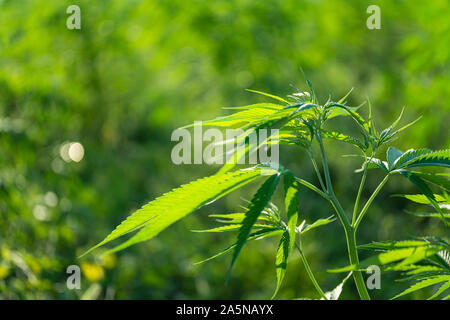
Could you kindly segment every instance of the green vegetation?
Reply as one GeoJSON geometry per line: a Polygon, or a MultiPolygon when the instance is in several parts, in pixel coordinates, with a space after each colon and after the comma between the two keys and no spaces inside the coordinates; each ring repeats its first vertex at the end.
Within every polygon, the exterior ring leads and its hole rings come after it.
{"type": "MultiPolygon", "coordinates": [[[[175,165],[170,161],[172,130],[195,121],[232,113],[218,109],[266,102],[270,99],[244,90],[248,88],[285,97],[294,91],[289,85],[305,88],[298,70],[301,65],[316,89],[317,99],[324,106],[329,96],[342,97],[354,86],[347,105],[356,106],[370,97],[376,128],[388,128],[406,105],[403,124],[422,118],[387,144],[381,145],[371,162],[359,156],[344,157],[366,145],[358,124],[349,115],[332,118],[321,133],[334,193],[352,226],[385,175],[388,180],[359,221],[356,245],[405,240],[412,235],[436,248],[444,245],[428,235],[448,240],[445,181],[449,178],[437,167],[401,167],[405,172],[390,173],[389,160],[410,149],[449,149],[449,47],[450,23],[445,12],[447,1],[376,1],[381,9],[381,30],[366,29],[367,1],[224,1],[85,1],[4,0],[0,2],[0,241],[0,299],[179,299],[247,299],[270,298],[280,282],[276,298],[289,299],[304,297],[319,298],[318,285],[324,291],[338,287],[345,275],[330,270],[355,267],[349,261],[341,222],[328,217],[337,214],[327,203],[328,191],[320,156],[320,143],[314,139],[312,156],[319,160],[313,165],[307,151],[288,145],[279,146],[282,164],[296,179],[300,212],[295,222],[295,202],[285,204],[285,193],[295,198],[294,186],[283,191],[288,171],[277,172],[279,186],[249,232],[239,236],[241,250],[226,284],[227,265],[235,255],[236,232],[187,232],[241,224],[250,200],[269,176],[259,176],[238,183],[237,167],[228,173],[241,188],[177,221],[161,221],[160,228],[172,225],[151,240],[106,256],[103,245],[82,259],[78,258],[139,207],[174,188],[205,177],[215,177],[219,166],[175,165]],[[66,267],[73,264],[82,266],[82,290],[66,289],[66,267]],[[66,7],[75,3],[81,7],[81,30],[66,30],[66,7]],[[69,142],[82,143],[85,157],[79,162],[67,160],[66,151],[69,142]],[[284,227],[260,238],[258,224],[284,227]],[[195,264],[230,246],[229,254],[202,264],[195,264]],[[298,248],[290,241],[289,250],[285,251],[288,235],[292,240],[295,223],[298,248]],[[419,188],[409,180],[424,182],[432,192],[419,188]],[[365,187],[358,191],[364,171],[366,175],[365,187]],[[363,162],[368,165],[360,173],[353,173],[363,162]],[[385,158],[389,144],[396,147],[385,158]],[[209,215],[221,222],[213,225],[209,215]],[[322,174],[322,183],[317,176],[316,169],[322,174]],[[360,197],[355,210],[356,194],[360,197]]],[[[383,267],[381,290],[368,290],[372,299],[390,299],[416,283],[414,266],[433,264],[433,268],[446,268],[436,255],[432,258],[396,268],[396,260],[383,267]],[[395,281],[404,272],[406,281],[395,281]]],[[[400,297],[407,299],[427,299],[442,287],[432,285],[400,297]]],[[[357,250],[361,263],[367,259],[395,248],[363,248],[357,250]]],[[[351,276],[339,294],[342,299],[360,298],[351,276]]],[[[204,203],[189,197],[189,208],[177,208],[177,219],[185,215],[188,209],[204,203]]],[[[364,121],[370,121],[368,103],[357,110],[364,121]]],[[[429,156],[417,156],[422,165],[429,156]]]]}
{"type": "MultiPolygon", "coordinates": [[[[419,241],[406,247],[402,241],[391,244],[394,249],[361,263],[359,262],[356,233],[371,204],[391,176],[398,174],[408,179],[419,188],[428,204],[432,205],[445,225],[449,224],[443,211],[450,209],[444,204],[440,204],[424,179],[448,191],[449,180],[445,176],[412,171],[418,167],[450,167],[450,150],[434,151],[427,149],[413,149],[403,152],[393,147],[388,148],[385,161],[376,158],[378,149],[394,140],[398,134],[414,124],[417,120],[398,128],[403,112],[390,126],[379,132],[375,127],[370,102],[368,121],[357,112],[359,108],[346,105],[346,96],[336,102],[329,99],[324,104],[320,104],[310,81],[306,79],[310,92],[296,93],[289,96],[290,101],[270,94],[261,93],[284,103],[286,105],[273,105],[257,104],[239,108],[253,112],[239,111],[230,116],[207,121],[203,125],[214,125],[225,123],[245,128],[237,140],[244,139],[254,133],[258,135],[261,128],[270,129],[275,128],[281,130],[277,141],[271,141],[271,148],[275,143],[298,146],[305,150],[315,168],[320,187],[293,175],[291,171],[279,165],[276,171],[271,164],[264,164],[242,170],[232,171],[239,159],[262,147],[261,143],[245,148],[244,155],[239,149],[217,174],[180,187],[149,203],[131,215],[93,249],[131,232],[139,230],[136,234],[109,252],[115,252],[137,243],[151,239],[173,223],[200,207],[219,199],[228,193],[260,177],[269,176],[255,194],[243,213],[238,216],[233,214],[230,224],[207,231],[211,232],[238,231],[237,242],[218,255],[233,250],[233,255],[227,278],[248,239],[263,238],[276,232],[282,233],[276,256],[277,282],[275,296],[285,276],[289,255],[293,248],[297,247],[309,276],[322,299],[339,298],[339,294],[325,294],[313,274],[302,248],[302,240],[297,241],[296,233],[300,235],[315,226],[327,224],[333,220],[323,219],[324,224],[318,221],[307,227],[304,222],[297,228],[298,213],[300,207],[298,192],[301,185],[315,192],[330,203],[343,228],[351,266],[340,270],[351,271],[361,299],[370,299],[361,270],[372,265],[383,265],[403,260],[395,266],[396,270],[412,270],[416,276],[423,276],[420,282],[396,297],[439,282],[446,282],[433,297],[437,297],[450,286],[450,265],[448,260],[450,246],[445,240],[433,241],[419,241]],[[353,208],[353,217],[349,218],[334,191],[323,141],[324,137],[351,144],[359,150],[362,158],[362,177],[353,208]],[[362,139],[325,129],[328,121],[340,116],[350,116],[359,128],[362,139]],[[358,208],[370,166],[381,168],[385,175],[362,208],[358,208]],[[277,188],[282,175],[284,180],[285,221],[276,206],[269,203],[277,188]],[[427,266],[438,257],[444,262],[438,270],[430,274],[427,266]],[[324,174],[319,171],[312,143],[317,143],[324,174]],[[423,260],[428,264],[414,265],[423,260]]],[[[369,245],[368,248],[378,248],[378,245],[369,245]]]]}

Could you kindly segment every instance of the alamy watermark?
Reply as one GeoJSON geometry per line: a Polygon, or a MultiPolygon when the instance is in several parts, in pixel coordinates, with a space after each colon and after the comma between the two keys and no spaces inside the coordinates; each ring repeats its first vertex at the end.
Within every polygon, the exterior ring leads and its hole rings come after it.
{"type": "Polygon", "coordinates": [[[80,30],[81,28],[81,10],[79,6],[77,5],[71,5],[67,7],[66,12],[69,16],[66,21],[66,25],[69,30],[73,30],[75,29],[80,30]]]}
{"type": "Polygon", "coordinates": [[[238,164],[267,164],[274,168],[278,168],[279,158],[279,129],[262,129],[246,131],[242,129],[226,129],[224,134],[221,130],[214,128],[204,129],[201,121],[195,121],[193,133],[185,128],[174,130],[171,136],[171,141],[179,142],[173,148],[171,154],[171,159],[174,164],[217,164],[222,165],[227,163],[238,164]]]}
{"type": "Polygon", "coordinates": [[[81,271],[79,266],[77,265],[71,265],[67,267],[66,272],[69,276],[68,276],[66,281],[66,285],[69,290],[72,290],[77,289],[77,290],[81,289],[81,271]]]}
{"type": "Polygon", "coordinates": [[[381,29],[381,11],[379,6],[377,5],[370,5],[369,7],[368,5],[366,12],[371,15],[367,18],[366,23],[367,28],[371,30],[376,29],[381,29]]]}
{"type": "Polygon", "coordinates": [[[366,285],[369,290],[377,289],[381,289],[381,271],[379,266],[375,265],[371,265],[366,269],[366,273],[371,274],[367,279],[366,281],[366,285]]]}

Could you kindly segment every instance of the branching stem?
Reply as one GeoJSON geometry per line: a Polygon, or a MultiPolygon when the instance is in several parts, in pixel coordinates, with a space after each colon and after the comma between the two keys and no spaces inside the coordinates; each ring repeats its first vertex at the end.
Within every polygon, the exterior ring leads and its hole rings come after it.
{"type": "MultiPolygon", "coordinates": [[[[316,137],[320,147],[325,177],[327,188],[327,193],[329,197],[329,200],[334,208],[344,228],[349,256],[350,263],[353,265],[359,264],[359,261],[357,249],[355,234],[356,229],[352,227],[348,218],[345,212],[337,198],[334,193],[329,171],[327,159],[320,131],[316,131],[316,137]]],[[[354,271],[353,276],[357,289],[361,299],[366,300],[371,300],[366,287],[364,280],[360,271],[354,271]]]]}
{"type": "Polygon", "coordinates": [[[367,201],[365,205],[361,211],[357,219],[353,225],[353,226],[355,230],[356,231],[360,223],[371,204],[384,185],[385,185],[388,180],[389,176],[389,174],[384,177],[384,178],[377,187],[374,191],[371,196],[367,201]]]}
{"type": "Polygon", "coordinates": [[[328,300],[320,286],[315,278],[315,277],[310,267],[305,255],[299,245],[296,242],[296,247],[301,257],[303,263],[307,272],[307,273],[315,288],[319,294],[323,299],[328,300]]]}

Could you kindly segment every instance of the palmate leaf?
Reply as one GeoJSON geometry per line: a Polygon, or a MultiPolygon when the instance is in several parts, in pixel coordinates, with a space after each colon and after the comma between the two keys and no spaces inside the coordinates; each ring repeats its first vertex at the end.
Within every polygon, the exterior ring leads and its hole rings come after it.
{"type": "Polygon", "coordinates": [[[450,280],[449,280],[441,286],[436,293],[429,297],[427,300],[431,300],[437,298],[437,297],[448,289],[450,288],[450,280]]]}
{"type": "MultiPolygon", "coordinates": [[[[391,195],[397,197],[402,197],[407,199],[413,202],[420,204],[431,204],[429,198],[422,194],[397,194],[395,195],[391,195]]],[[[444,197],[438,194],[434,194],[434,199],[435,197],[436,202],[440,203],[443,202],[441,203],[448,201],[444,197]]]]}
{"type": "MultiPolygon", "coordinates": [[[[245,213],[231,213],[229,214],[213,214],[209,215],[209,217],[214,218],[219,218],[215,220],[219,221],[218,222],[234,224],[241,224],[245,217],[245,213]]],[[[271,221],[271,219],[267,216],[263,214],[259,216],[258,220],[267,221],[271,221]]]]}
{"type": "MultiPolygon", "coordinates": [[[[327,120],[330,119],[340,116],[349,116],[349,113],[344,109],[339,107],[335,107],[331,106],[332,107],[326,107],[326,118],[327,120]]],[[[354,112],[355,112],[361,107],[365,104],[364,103],[360,105],[355,107],[352,107],[348,106],[346,107],[354,112]]],[[[346,105],[341,102],[338,102],[338,104],[341,104],[346,105]]]]}
{"type": "Polygon", "coordinates": [[[414,124],[421,119],[421,117],[411,122],[399,129],[395,131],[394,130],[394,129],[397,125],[401,119],[404,111],[403,107],[402,110],[399,116],[394,122],[391,126],[383,130],[380,134],[377,140],[377,147],[379,147],[384,144],[392,140],[399,133],[403,131],[414,124]]]}
{"type": "MultiPolygon", "coordinates": [[[[274,104],[264,103],[254,105],[242,107],[243,108],[249,108],[242,111],[237,112],[228,116],[224,116],[220,117],[210,120],[202,121],[200,125],[207,126],[226,127],[241,126],[250,123],[256,123],[262,121],[268,117],[269,117],[284,107],[283,106],[274,104]]],[[[195,125],[193,124],[184,127],[182,128],[187,128],[195,125]]]]}
{"type": "Polygon", "coordinates": [[[404,109],[403,107],[399,116],[394,122],[391,126],[385,129],[380,133],[380,137],[379,138],[380,144],[382,144],[384,139],[386,139],[390,134],[393,129],[398,123],[401,119],[404,111],[404,109]]]}
{"type": "MultiPolygon", "coordinates": [[[[262,239],[279,235],[283,233],[285,231],[280,228],[268,227],[269,228],[262,229],[250,234],[247,240],[247,241],[258,240],[262,239]]],[[[237,243],[237,242],[224,249],[218,253],[204,260],[194,263],[195,264],[201,264],[203,263],[211,260],[225,254],[229,252],[236,247],[237,243]]]]}
{"type": "MultiPolygon", "coordinates": [[[[219,232],[238,231],[242,226],[242,224],[237,224],[232,224],[218,227],[210,229],[198,230],[192,230],[190,231],[200,233],[213,232],[219,232]]],[[[271,225],[261,224],[254,224],[253,227],[255,229],[262,228],[266,228],[270,226],[271,225]]]]}
{"type": "Polygon", "coordinates": [[[387,251],[371,257],[361,262],[357,265],[351,265],[346,267],[335,269],[329,270],[329,272],[346,272],[356,270],[360,270],[365,269],[371,265],[376,265],[381,266],[396,262],[398,262],[397,266],[401,266],[411,264],[424,259],[435,254],[437,252],[444,249],[444,247],[437,245],[432,246],[428,245],[426,246],[420,246],[396,249],[387,251]]]}
{"type": "Polygon", "coordinates": [[[426,166],[437,166],[450,167],[450,149],[445,150],[437,151],[431,153],[422,155],[411,160],[403,164],[400,168],[406,168],[426,166]]]}
{"type": "Polygon", "coordinates": [[[415,150],[411,149],[402,154],[395,162],[392,169],[395,170],[405,168],[417,167],[426,166],[439,166],[450,167],[450,149],[438,151],[432,151],[428,149],[421,149],[415,150]]]}
{"type": "MultiPolygon", "coordinates": [[[[221,175],[215,175],[200,179],[175,189],[150,202],[135,212],[125,220],[101,242],[89,250],[86,254],[94,249],[130,232],[140,229],[138,233],[121,245],[115,248],[114,251],[122,249],[139,242],[151,239],[172,224],[198,208],[202,206],[210,203],[236,189],[248,183],[264,176],[261,175],[261,169],[255,167],[247,169],[231,172],[221,175]]],[[[274,174],[275,170],[267,169],[274,174]]]]}
{"type": "Polygon", "coordinates": [[[403,153],[394,163],[393,169],[401,168],[404,164],[422,155],[428,154],[434,152],[431,150],[426,148],[423,148],[419,149],[410,149],[403,153]]]}
{"type": "Polygon", "coordinates": [[[334,108],[339,108],[343,110],[351,116],[360,127],[361,128],[363,133],[367,133],[368,134],[370,129],[369,124],[352,108],[348,107],[348,106],[337,103],[331,103],[327,108],[327,109],[334,108]]]}
{"type": "Polygon", "coordinates": [[[367,150],[366,146],[362,144],[359,140],[353,137],[346,135],[343,134],[337,131],[328,131],[324,129],[321,129],[323,137],[333,139],[339,141],[345,142],[353,145],[357,147],[363,151],[367,150]]]}
{"type": "Polygon", "coordinates": [[[244,148],[239,148],[232,154],[228,154],[226,162],[222,168],[217,172],[220,174],[230,171],[232,169],[245,158],[248,154],[256,152],[264,145],[271,145],[267,142],[273,138],[272,131],[271,129],[281,129],[295,118],[300,116],[311,109],[319,107],[317,105],[309,103],[299,103],[287,106],[268,117],[261,123],[251,127],[230,143],[245,144],[244,148]],[[256,134],[257,138],[256,141],[245,143],[250,134],[256,134]],[[267,130],[267,136],[263,140],[259,134],[261,130],[267,130]]]}
{"type": "Polygon", "coordinates": [[[408,248],[421,247],[425,247],[429,246],[429,242],[428,242],[424,240],[402,240],[400,241],[393,241],[375,242],[363,245],[358,246],[358,248],[370,250],[377,250],[386,251],[395,249],[408,248]]]}
{"type": "MultiPolygon", "coordinates": [[[[411,122],[399,129],[393,132],[390,132],[393,130],[391,130],[383,137],[384,138],[379,140],[379,146],[390,141],[399,133],[403,131],[411,126],[417,122],[422,118],[420,117],[415,120],[411,122]]],[[[381,137],[381,134],[380,135],[381,137]]]]}
{"type": "Polygon", "coordinates": [[[440,275],[423,280],[416,283],[401,293],[392,298],[392,299],[396,299],[402,296],[419,290],[442,282],[446,282],[438,291],[438,292],[431,297],[429,298],[435,298],[450,286],[450,275],[440,275]]]}
{"type": "Polygon", "coordinates": [[[431,183],[447,191],[450,191],[450,179],[449,181],[450,176],[449,174],[437,173],[433,174],[421,172],[412,171],[412,173],[426,181],[431,183]]]}
{"type": "Polygon", "coordinates": [[[246,212],[246,216],[239,231],[238,238],[234,251],[234,252],[227,276],[227,280],[229,278],[232,268],[239,254],[246,242],[252,228],[255,223],[262,212],[269,202],[278,184],[280,178],[280,174],[276,173],[269,177],[264,183],[257,191],[250,203],[248,207],[248,211],[246,212]]]}
{"type": "MultiPolygon", "coordinates": [[[[359,246],[360,248],[378,251],[380,250],[384,252],[374,257],[385,261],[377,265],[386,265],[384,271],[404,271],[401,276],[405,276],[399,281],[414,280],[420,281],[392,299],[395,299],[401,296],[421,289],[438,283],[450,280],[450,270],[450,254],[448,250],[450,246],[447,242],[440,238],[436,237],[427,237],[419,239],[413,240],[378,242],[359,246]],[[406,255],[407,250],[414,250],[410,256],[406,255]],[[383,260],[379,258],[383,256],[383,260]]],[[[442,293],[448,288],[448,284],[444,283],[438,291],[428,299],[434,299],[442,293]]],[[[367,260],[375,258],[373,257],[367,260]]]]}
{"type": "Polygon", "coordinates": [[[405,170],[400,170],[400,173],[405,177],[409,179],[412,183],[416,185],[423,194],[427,197],[431,204],[437,211],[441,216],[442,218],[441,220],[447,225],[449,224],[448,223],[445,219],[445,218],[444,214],[437,201],[433,193],[428,186],[420,177],[409,171],[405,170]]]}
{"type": "MultiPolygon", "coordinates": [[[[294,242],[290,238],[289,231],[285,231],[281,237],[277,252],[276,259],[276,269],[277,281],[276,288],[272,297],[272,300],[278,292],[284,278],[286,272],[288,256],[289,256],[291,242],[294,242]]],[[[295,230],[294,235],[295,237],[295,230]]]]}

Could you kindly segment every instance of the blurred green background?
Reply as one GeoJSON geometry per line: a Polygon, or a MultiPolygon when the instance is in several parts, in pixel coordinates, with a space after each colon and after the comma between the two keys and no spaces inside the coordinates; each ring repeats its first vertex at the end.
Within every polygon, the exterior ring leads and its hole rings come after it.
{"type": "MultiPolygon", "coordinates": [[[[176,186],[215,172],[217,166],[175,165],[170,160],[172,130],[197,120],[208,119],[228,113],[222,107],[243,105],[268,100],[243,90],[249,88],[284,96],[293,92],[291,85],[306,89],[299,67],[305,69],[323,103],[329,96],[338,99],[354,86],[349,102],[355,106],[370,97],[379,129],[388,126],[406,105],[405,123],[423,114],[423,119],[393,144],[400,149],[426,147],[443,150],[449,146],[449,89],[450,25],[447,0],[423,1],[274,1],[226,0],[78,1],[0,0],[0,299],[269,299],[275,286],[275,253],[278,240],[270,239],[248,244],[238,261],[228,284],[223,284],[230,257],[224,256],[202,265],[192,264],[215,253],[235,240],[232,234],[198,234],[189,231],[218,225],[207,214],[233,212],[242,204],[241,197],[249,199],[257,186],[253,185],[191,215],[172,226],[155,239],[106,258],[94,254],[80,260],[77,256],[99,241],[133,210],[176,186]],[[67,290],[65,269],[72,264],[81,265],[83,276],[81,290],[67,290]],[[381,30],[369,30],[366,26],[368,4],[378,4],[381,9],[381,30]],[[81,7],[81,30],[68,30],[66,8],[73,3],[81,7]],[[78,162],[68,160],[66,152],[69,142],[80,142],[84,148],[84,158],[78,162]]],[[[405,200],[388,196],[394,193],[416,193],[415,188],[403,179],[391,181],[379,196],[359,231],[358,242],[403,239],[413,235],[438,235],[448,239],[448,232],[440,222],[409,216],[403,212],[412,206],[405,200]]],[[[330,291],[344,275],[326,273],[327,268],[347,265],[345,239],[337,222],[310,233],[305,239],[305,251],[322,287],[330,291]]],[[[361,165],[357,159],[340,157],[355,151],[346,145],[327,144],[337,194],[345,207],[350,207],[360,177],[352,171],[361,165]]],[[[317,297],[298,256],[293,255],[279,298],[317,297]]],[[[313,180],[312,168],[301,150],[282,148],[281,163],[302,177],[313,180]]],[[[308,221],[331,215],[331,207],[305,189],[302,193],[301,216],[308,221]]],[[[394,274],[382,274],[382,289],[370,291],[375,299],[389,298],[407,287],[408,283],[394,281],[394,274]]],[[[366,198],[379,182],[381,173],[370,172],[366,198]]],[[[355,286],[350,280],[344,290],[343,299],[357,298],[355,286]]],[[[353,132],[351,122],[340,120],[333,123],[343,132],[353,132]]],[[[419,292],[408,298],[423,298],[427,292],[419,292]]]]}

